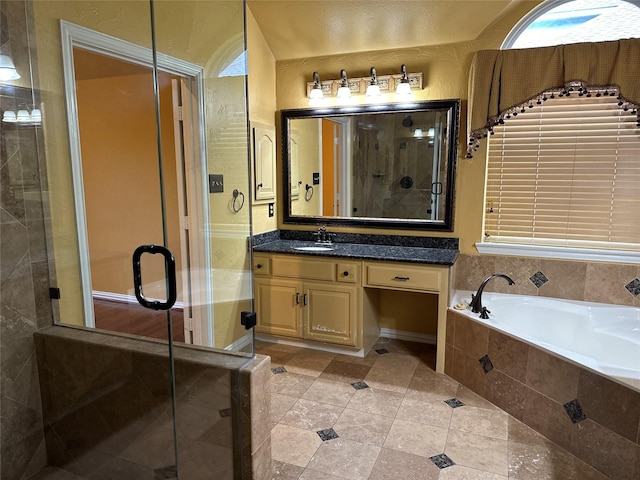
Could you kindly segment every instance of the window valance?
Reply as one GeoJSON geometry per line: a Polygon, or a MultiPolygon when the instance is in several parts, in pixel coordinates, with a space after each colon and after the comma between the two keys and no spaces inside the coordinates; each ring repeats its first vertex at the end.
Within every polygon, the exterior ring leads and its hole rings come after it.
{"type": "Polygon", "coordinates": [[[502,123],[508,115],[526,112],[526,107],[536,99],[540,100],[545,92],[556,90],[569,89],[572,84],[590,87],[614,87],[620,99],[620,104],[640,117],[638,110],[640,103],[640,39],[626,39],[615,41],[571,44],[550,47],[504,50],[483,50],[476,53],[470,70],[468,105],[468,130],[469,142],[466,156],[471,157],[481,138],[486,137],[496,123],[502,123]]]}

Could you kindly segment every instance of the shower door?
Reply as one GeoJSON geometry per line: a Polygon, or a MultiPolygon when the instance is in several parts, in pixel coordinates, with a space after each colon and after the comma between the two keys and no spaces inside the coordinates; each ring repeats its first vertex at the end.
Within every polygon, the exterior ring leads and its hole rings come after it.
{"type": "Polygon", "coordinates": [[[83,383],[82,402],[70,397],[61,419],[49,420],[58,411],[47,412],[51,435],[65,445],[82,446],[49,452],[52,463],[80,475],[110,478],[233,478],[234,473],[231,374],[220,369],[187,367],[174,361],[177,343],[184,353],[190,344],[248,360],[253,354],[253,332],[241,325],[241,312],[252,310],[251,252],[247,247],[251,232],[245,42],[243,1],[104,1],[86,2],[32,2],[42,94],[43,126],[49,182],[51,245],[55,269],[51,289],[57,323],[98,329],[106,346],[124,346],[113,359],[99,346],[87,357],[70,358],[96,383],[83,383]]]}

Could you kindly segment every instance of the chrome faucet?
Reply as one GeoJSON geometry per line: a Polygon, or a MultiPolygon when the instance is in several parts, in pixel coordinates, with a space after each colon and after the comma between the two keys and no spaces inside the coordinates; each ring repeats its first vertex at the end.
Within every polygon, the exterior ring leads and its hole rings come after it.
{"type": "Polygon", "coordinates": [[[484,319],[490,318],[488,316],[489,310],[483,307],[481,299],[483,291],[486,285],[493,279],[498,277],[506,279],[509,283],[509,285],[514,285],[515,283],[509,276],[502,274],[492,274],[483,281],[479,287],[475,295],[472,294],[472,299],[470,305],[472,312],[476,313],[480,313],[480,317],[484,319]]]}

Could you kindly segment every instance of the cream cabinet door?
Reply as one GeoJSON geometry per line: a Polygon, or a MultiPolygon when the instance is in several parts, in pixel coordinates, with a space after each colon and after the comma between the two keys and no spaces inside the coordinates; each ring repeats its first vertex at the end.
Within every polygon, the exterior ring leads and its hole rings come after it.
{"type": "Polygon", "coordinates": [[[312,340],[352,346],[356,346],[357,340],[356,330],[357,318],[357,287],[330,284],[314,283],[305,283],[303,301],[304,333],[303,338],[312,340]]]}
{"type": "Polygon", "coordinates": [[[254,183],[254,201],[259,203],[261,202],[274,201],[275,197],[276,181],[276,163],[275,159],[276,153],[275,127],[269,126],[255,125],[253,129],[254,183]]]}
{"type": "Polygon", "coordinates": [[[255,278],[255,302],[257,318],[256,332],[300,338],[302,336],[301,319],[302,285],[298,282],[284,279],[255,278]]]}

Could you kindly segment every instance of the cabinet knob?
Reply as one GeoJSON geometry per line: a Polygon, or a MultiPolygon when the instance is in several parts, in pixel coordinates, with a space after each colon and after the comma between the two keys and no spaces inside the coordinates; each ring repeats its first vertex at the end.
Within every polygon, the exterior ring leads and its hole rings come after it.
{"type": "Polygon", "coordinates": [[[344,271],[343,274],[344,277],[348,277],[349,275],[349,271],[344,271]]]}
{"type": "Polygon", "coordinates": [[[262,264],[257,264],[256,267],[257,269],[261,269],[262,268],[262,264]]]}

